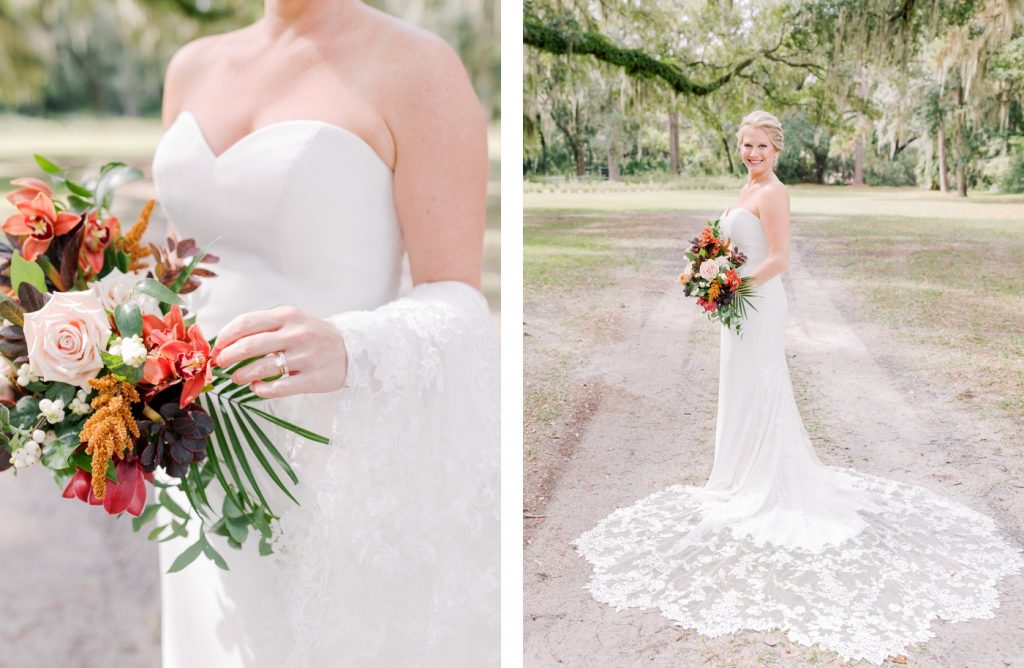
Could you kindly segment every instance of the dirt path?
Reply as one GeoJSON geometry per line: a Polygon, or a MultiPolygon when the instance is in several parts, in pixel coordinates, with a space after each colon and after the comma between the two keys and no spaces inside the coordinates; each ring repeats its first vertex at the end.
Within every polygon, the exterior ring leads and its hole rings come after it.
{"type": "MultiPolygon", "coordinates": [[[[594,601],[583,588],[591,568],[568,543],[612,511],[671,483],[702,484],[711,470],[718,368],[717,326],[707,322],[674,284],[678,250],[658,254],[640,273],[620,282],[614,290],[579,299],[626,304],[609,341],[591,351],[576,377],[599,386],[599,402],[564,465],[538,520],[528,520],[524,583],[526,666],[758,666],[841,665],[836,656],[788,642],[779,632],[749,633],[710,639],[676,626],[657,612],[632,609],[620,612],[594,601]]],[[[1013,540],[1024,546],[1024,482],[1019,429],[1008,422],[980,419],[960,408],[939,386],[900,367],[898,342],[886,340],[884,329],[854,326],[836,287],[809,273],[797,227],[792,263],[785,280],[790,306],[787,337],[788,357],[801,412],[820,456],[826,463],[853,466],[860,470],[926,486],[994,517],[1013,540]]],[[[1002,604],[994,619],[952,625],[935,623],[936,639],[908,653],[908,666],[1024,666],[1024,576],[1002,581],[1002,604]]],[[[679,221],[661,223],[661,236],[671,240],[679,236],[679,221]]]]}

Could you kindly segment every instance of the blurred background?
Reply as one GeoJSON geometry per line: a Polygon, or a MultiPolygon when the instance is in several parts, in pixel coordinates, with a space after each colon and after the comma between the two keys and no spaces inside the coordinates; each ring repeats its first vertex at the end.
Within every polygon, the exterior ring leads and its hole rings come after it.
{"type": "MultiPolygon", "coordinates": [[[[154,196],[149,162],[161,134],[161,92],[166,64],[177,48],[199,36],[234,30],[261,17],[264,3],[253,0],[0,0],[0,198],[10,190],[9,180],[21,176],[43,176],[31,155],[39,152],[75,173],[115,159],[140,167],[148,178],[120,188],[113,210],[125,220],[133,222],[144,200],[154,196]]],[[[64,500],[43,467],[31,467],[18,476],[0,476],[0,560],[10,568],[0,604],[0,668],[55,665],[148,667],[159,665],[159,585],[156,546],[133,532],[126,517],[116,521],[73,500],[64,500]]],[[[499,225],[500,99],[499,3],[495,0],[377,0],[366,3],[441,35],[459,52],[489,119],[490,170],[483,287],[496,320],[500,309],[499,225]]],[[[158,206],[147,238],[159,239],[166,224],[158,206]]],[[[0,221],[14,212],[8,201],[0,199],[0,221]]]]}
{"type": "Polygon", "coordinates": [[[1024,193],[1024,35],[1021,0],[911,2],[904,0],[720,0],[669,0],[587,3],[558,0],[527,0],[525,7],[524,173],[530,183],[553,184],[568,178],[718,187],[738,186],[747,176],[734,144],[739,119],[756,108],[769,110],[781,119],[787,139],[776,172],[785,184],[841,184],[922,188],[943,191],[1024,193]]]}

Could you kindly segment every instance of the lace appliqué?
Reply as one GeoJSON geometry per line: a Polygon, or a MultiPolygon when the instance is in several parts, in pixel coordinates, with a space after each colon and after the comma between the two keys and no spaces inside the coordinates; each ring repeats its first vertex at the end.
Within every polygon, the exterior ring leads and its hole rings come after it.
{"type": "Polygon", "coordinates": [[[499,665],[499,359],[494,324],[482,295],[466,284],[452,281],[418,285],[407,295],[372,311],[350,312],[328,318],[344,334],[350,362],[346,388],[326,395],[307,395],[302,405],[294,408],[298,415],[332,414],[331,446],[318,446],[284,435],[294,459],[304,467],[297,472],[305,489],[301,507],[289,506],[282,515],[275,553],[278,600],[267,603],[285,607],[289,625],[273,632],[290,634],[292,649],[285,666],[317,665],[318,657],[330,657],[331,665],[437,665],[458,666],[499,665]]]}
{"type": "Polygon", "coordinates": [[[994,520],[924,488],[836,467],[824,467],[824,473],[839,487],[860,497],[869,497],[874,511],[859,511],[867,526],[839,545],[829,545],[817,551],[755,542],[750,536],[734,536],[728,528],[703,532],[697,530],[710,501],[704,488],[675,485],[644,498],[632,506],[617,510],[572,543],[595,569],[587,588],[597,600],[617,608],[653,607],[682,626],[712,637],[743,630],[783,629],[791,641],[805,645],[817,644],[847,659],[882,663],[888,656],[903,653],[906,647],[933,637],[932,620],[960,621],[992,618],[998,605],[997,581],[1024,568],[1021,550],[1002,540],[994,520]]]}

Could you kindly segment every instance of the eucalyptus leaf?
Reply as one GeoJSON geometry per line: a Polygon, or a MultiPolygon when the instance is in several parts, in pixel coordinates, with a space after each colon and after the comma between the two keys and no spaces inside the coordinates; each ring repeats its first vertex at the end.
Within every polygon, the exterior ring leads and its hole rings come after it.
{"type": "Polygon", "coordinates": [[[183,305],[184,301],[176,293],[156,280],[151,278],[147,278],[140,281],[134,288],[134,293],[143,294],[150,296],[162,303],[183,305]]]}
{"type": "Polygon", "coordinates": [[[134,336],[141,336],[143,329],[143,319],[139,305],[133,302],[129,302],[116,305],[114,315],[118,330],[122,337],[126,338],[134,336]]]}
{"type": "Polygon", "coordinates": [[[103,208],[109,208],[114,191],[126,182],[143,178],[143,174],[139,169],[120,163],[107,163],[101,170],[101,176],[95,188],[96,200],[103,208]]]}

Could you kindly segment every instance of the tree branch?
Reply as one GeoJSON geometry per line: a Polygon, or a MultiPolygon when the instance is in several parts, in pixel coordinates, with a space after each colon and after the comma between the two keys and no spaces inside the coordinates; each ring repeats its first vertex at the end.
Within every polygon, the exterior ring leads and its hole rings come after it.
{"type": "Polygon", "coordinates": [[[545,22],[531,12],[528,3],[524,8],[524,44],[551,53],[561,55],[591,55],[604,62],[622,67],[631,77],[661,79],[678,93],[690,96],[705,96],[727,84],[730,80],[756,61],[757,57],[769,52],[762,52],[744,59],[718,78],[706,83],[694,81],[676,64],[664,61],[641,50],[620,47],[599,32],[582,30],[573,17],[564,16],[552,18],[545,22]]]}

